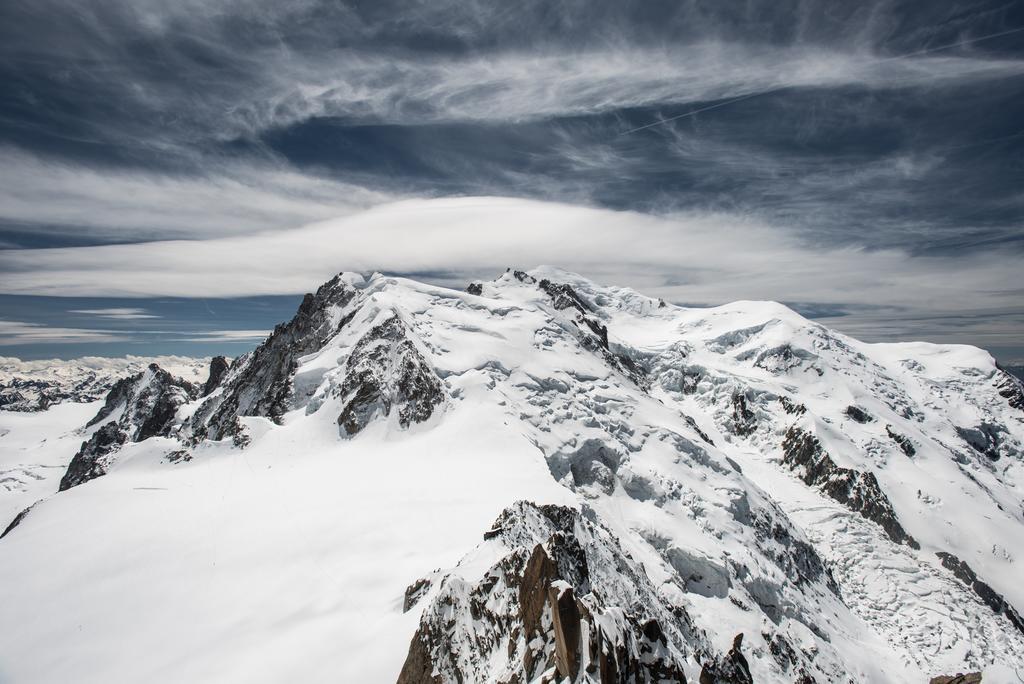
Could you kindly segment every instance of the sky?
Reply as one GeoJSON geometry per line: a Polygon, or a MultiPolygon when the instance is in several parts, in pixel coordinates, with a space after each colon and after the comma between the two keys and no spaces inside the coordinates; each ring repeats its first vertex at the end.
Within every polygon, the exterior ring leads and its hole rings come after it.
{"type": "Polygon", "coordinates": [[[1006,364],[1024,363],[1024,291],[1019,263],[1024,252],[1024,4],[1015,1],[679,0],[410,0],[404,1],[38,0],[0,5],[0,355],[36,358],[137,354],[235,355],[250,349],[296,309],[302,295],[341,270],[394,273],[456,287],[515,268],[551,264],[687,306],[711,306],[739,299],[773,299],[864,341],[923,340],[981,345],[1006,364]]]}

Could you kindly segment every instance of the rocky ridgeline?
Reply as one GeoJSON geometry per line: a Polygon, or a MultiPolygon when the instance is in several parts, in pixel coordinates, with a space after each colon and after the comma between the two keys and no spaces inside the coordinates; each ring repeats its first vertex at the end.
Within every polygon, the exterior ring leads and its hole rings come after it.
{"type": "Polygon", "coordinates": [[[106,472],[111,457],[125,443],[143,441],[155,436],[168,437],[177,425],[176,420],[178,408],[199,397],[200,387],[176,377],[153,363],[147,370],[117,382],[109,393],[104,405],[86,427],[103,423],[75,455],[60,483],[60,492],[102,475],[106,472]]]}
{"type": "MultiPolygon", "coordinates": [[[[552,477],[579,498],[581,509],[521,502],[503,511],[472,557],[491,560],[485,573],[461,566],[423,578],[407,589],[405,608],[423,611],[398,682],[656,682],[751,683],[753,664],[795,682],[852,681],[833,641],[853,598],[832,563],[765,490],[757,488],[736,461],[753,451],[782,467],[788,482],[826,496],[817,503],[867,529],[868,544],[920,555],[921,544],[907,532],[883,486],[887,461],[916,466],[937,449],[962,467],[996,473],[1021,459],[1020,434],[1002,412],[1024,409],[1024,384],[1005,372],[976,373],[907,390],[906,377],[890,372],[840,337],[808,323],[803,329],[777,318],[702,339],[684,326],[672,329],[680,337],[656,348],[628,346],[612,307],[620,304],[579,280],[560,282],[515,270],[498,281],[516,292],[508,311],[526,309],[539,320],[530,340],[550,364],[549,378],[518,373],[499,357],[471,370],[490,375],[489,392],[544,459],[552,477]],[[696,623],[687,594],[755,617],[756,630],[734,635],[730,649],[712,647],[708,623],[696,623]],[[982,408],[935,440],[920,429],[927,411],[940,411],[951,396],[962,396],[982,408]],[[638,519],[667,520],[665,529],[714,538],[706,548],[652,529],[619,528],[611,503],[628,506],[638,519]],[[856,391],[833,406],[803,387],[830,394],[832,384],[856,376],[856,391]],[[873,461],[842,467],[831,455],[870,454],[873,461]]],[[[405,430],[442,414],[456,398],[434,365],[429,314],[412,315],[377,295],[384,283],[341,274],[306,296],[292,321],[279,325],[259,347],[231,363],[214,357],[202,386],[175,377],[156,364],[113,384],[90,426],[96,429],[74,457],[59,486],[62,491],[105,474],[124,446],[155,437],[177,438],[182,459],[203,439],[249,443],[242,418],[258,416],[279,424],[287,411],[328,412],[342,439],[353,438],[378,420],[405,430]]],[[[941,572],[968,603],[982,602],[1024,634],[1024,623],[1008,600],[952,553],[939,552],[941,572]]],[[[501,291],[497,285],[474,284],[447,305],[464,317],[481,316],[467,329],[484,330],[501,315],[471,300],[501,291]]],[[[660,313],[667,305],[636,300],[626,305],[660,313]]]]}
{"type": "Polygon", "coordinates": [[[0,357],[0,410],[22,412],[42,411],[61,403],[90,403],[104,398],[118,380],[142,372],[152,361],[186,374],[199,370],[205,364],[204,360],[181,357],[156,357],[152,359],[128,356],[124,358],[89,357],[71,360],[22,361],[14,358],[0,357]]]}
{"type": "Polygon", "coordinates": [[[916,550],[921,546],[904,530],[897,517],[889,499],[881,489],[875,475],[870,472],[862,472],[838,466],[822,448],[817,438],[796,427],[790,427],[783,443],[784,463],[798,472],[801,478],[806,484],[820,488],[827,495],[868,519],[880,525],[890,539],[897,544],[905,544],[916,550]]]}
{"type": "MultiPolygon", "coordinates": [[[[427,593],[429,597],[398,681],[402,684],[490,681],[523,684],[536,681],[653,682],[685,682],[684,663],[695,651],[708,662],[709,671],[726,672],[720,661],[710,657],[706,636],[695,627],[685,609],[668,605],[651,584],[642,567],[626,554],[611,533],[585,511],[521,502],[501,513],[483,542],[499,556],[478,582],[467,581],[455,572],[444,576],[427,593]]],[[[749,672],[738,671],[713,681],[736,683],[751,682],[749,672]]],[[[423,594],[423,581],[410,588],[423,594]]]]}
{"type": "Polygon", "coordinates": [[[14,377],[0,381],[0,410],[27,412],[42,411],[53,405],[66,402],[79,403],[87,403],[102,398],[111,388],[114,378],[102,376],[95,373],[90,373],[70,384],[54,380],[48,380],[19,377],[14,377]]]}
{"type": "Polygon", "coordinates": [[[399,425],[404,428],[428,420],[444,399],[443,383],[410,339],[408,329],[395,314],[374,327],[361,338],[347,359],[345,379],[335,393],[343,399],[343,408],[337,420],[344,434],[350,437],[359,432],[378,416],[389,416],[394,408],[397,412],[399,425]]]}
{"type": "Polygon", "coordinates": [[[278,422],[288,408],[292,390],[292,377],[297,367],[298,359],[322,348],[348,321],[338,314],[357,294],[358,290],[345,280],[342,274],[322,285],[315,294],[306,294],[295,316],[287,323],[279,324],[267,339],[254,351],[238,358],[224,374],[221,391],[203,403],[186,426],[185,431],[193,443],[205,439],[241,438],[238,416],[262,416],[278,422]]]}

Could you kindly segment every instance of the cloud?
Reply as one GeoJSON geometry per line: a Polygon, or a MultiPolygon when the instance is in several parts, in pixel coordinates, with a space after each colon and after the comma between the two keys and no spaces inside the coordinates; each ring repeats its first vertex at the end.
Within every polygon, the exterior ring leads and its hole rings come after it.
{"type": "Polygon", "coordinates": [[[193,332],[190,336],[170,339],[167,341],[176,342],[258,342],[268,337],[271,331],[267,330],[218,330],[212,331],[193,332]]]}
{"type": "Polygon", "coordinates": [[[37,295],[226,297],[306,292],[341,270],[438,274],[448,282],[502,272],[506,266],[528,267],[545,262],[566,267],[603,282],[628,285],[671,301],[710,305],[744,298],[816,303],[817,308],[841,305],[852,311],[842,319],[845,326],[888,316],[890,326],[902,319],[966,316],[1004,338],[1021,328],[1003,314],[1021,310],[1019,293],[1007,286],[1016,282],[1020,262],[1011,254],[993,251],[947,257],[912,256],[904,251],[809,245],[780,227],[765,224],[749,216],[693,212],[663,217],[525,200],[477,197],[471,198],[402,201],[287,232],[201,241],[165,241],[139,244],[0,252],[0,293],[37,295]]]}
{"type": "Polygon", "coordinates": [[[69,310],[69,313],[73,313],[96,316],[97,317],[120,320],[152,319],[161,317],[148,313],[145,309],[137,308],[103,308],[101,309],[75,309],[69,310]]]}
{"type": "Polygon", "coordinates": [[[248,233],[291,226],[351,212],[394,197],[351,184],[263,164],[248,167],[235,163],[219,163],[200,173],[189,175],[165,173],[155,170],[118,170],[46,160],[10,147],[0,149],[0,218],[11,223],[32,225],[35,232],[69,232],[101,238],[140,240],[160,238],[204,238],[248,233]]]}
{"type": "Polygon", "coordinates": [[[46,344],[104,343],[128,341],[128,339],[114,331],[74,328],[66,328],[26,322],[0,320],[0,346],[46,344]]]}

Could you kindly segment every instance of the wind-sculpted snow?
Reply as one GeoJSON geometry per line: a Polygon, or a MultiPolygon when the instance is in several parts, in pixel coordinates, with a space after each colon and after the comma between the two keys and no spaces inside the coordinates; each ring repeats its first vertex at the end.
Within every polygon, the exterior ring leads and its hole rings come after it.
{"type": "MultiPolygon", "coordinates": [[[[988,682],[1024,666],[1019,560],[1024,556],[1024,395],[1021,384],[978,348],[924,344],[864,344],[817,325],[779,304],[747,301],[710,309],[684,309],[624,288],[602,287],[571,273],[542,267],[473,283],[462,292],[384,276],[339,275],[305,298],[297,314],[250,354],[210,366],[206,385],[167,391],[168,401],[138,401],[138,382],[115,386],[94,422],[61,427],[52,444],[87,441],[66,477],[82,485],[40,501],[0,543],[0,583],[2,604],[0,658],[16,674],[57,681],[174,681],[211,679],[254,657],[249,679],[433,682],[648,681],[739,682],[906,682],[981,671],[988,682]],[[128,604],[148,606],[144,619],[77,578],[115,575],[128,604]],[[51,594],[76,596],[45,620],[27,619],[51,594]],[[82,538],[67,574],[49,552],[82,538]],[[60,659],[31,648],[38,643],[62,643],[60,659]],[[206,579],[222,571],[231,581],[206,591],[206,579]],[[167,653],[158,665],[125,653],[155,653],[167,653]],[[118,629],[123,624],[162,625],[155,631],[118,629]]],[[[18,436],[19,451],[2,451],[9,473],[36,472],[27,454],[56,452],[18,436]]],[[[42,484],[21,483],[8,517],[46,496],[42,484]]]]}

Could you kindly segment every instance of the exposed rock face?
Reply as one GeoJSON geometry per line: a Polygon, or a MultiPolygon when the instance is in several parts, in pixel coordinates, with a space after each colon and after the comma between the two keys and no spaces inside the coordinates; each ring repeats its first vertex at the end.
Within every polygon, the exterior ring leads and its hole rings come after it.
{"type": "Polygon", "coordinates": [[[916,449],[910,439],[904,435],[898,433],[893,429],[891,425],[887,425],[886,428],[887,435],[896,443],[904,454],[909,457],[912,457],[916,455],[916,449]]]}
{"type": "Polygon", "coordinates": [[[478,296],[482,295],[483,288],[481,283],[472,283],[466,288],[467,293],[473,295],[478,296]]]}
{"type": "Polygon", "coordinates": [[[387,416],[396,408],[400,427],[407,428],[412,424],[426,421],[444,400],[443,383],[409,337],[406,327],[395,314],[369,331],[358,343],[346,362],[346,377],[339,390],[344,406],[337,420],[343,434],[349,436],[357,434],[377,416],[387,416]]]}
{"type": "Polygon", "coordinates": [[[89,440],[83,443],[80,449],[73,458],[60,482],[59,491],[63,491],[105,474],[111,457],[123,445],[128,441],[128,435],[116,423],[112,422],[103,426],[93,434],[89,440]]]}
{"type": "Polygon", "coordinates": [[[962,582],[971,588],[976,595],[997,614],[1002,614],[1019,632],[1024,633],[1024,619],[1005,599],[989,585],[980,579],[969,565],[952,554],[945,552],[938,552],[937,554],[943,566],[948,569],[962,582]]]}
{"type": "MultiPolygon", "coordinates": [[[[649,385],[645,377],[643,369],[627,354],[613,352],[609,339],[608,327],[596,316],[594,306],[587,302],[570,284],[556,283],[543,278],[536,285],[551,298],[553,306],[557,311],[571,312],[576,314],[570,319],[579,331],[579,341],[584,348],[603,357],[609,365],[628,377],[637,385],[646,390],[649,385]]],[[[537,282],[530,276],[523,274],[528,280],[520,278],[517,270],[516,278],[526,283],[537,282]]]]}
{"type": "Polygon", "coordinates": [[[104,405],[87,425],[91,426],[106,420],[118,410],[121,416],[98,429],[73,458],[60,484],[61,491],[105,474],[112,456],[124,443],[131,441],[141,441],[154,436],[166,436],[173,426],[177,409],[196,395],[196,387],[171,375],[153,363],[145,372],[117,382],[111,390],[104,405]]]}
{"type": "Polygon", "coordinates": [[[201,396],[207,396],[219,387],[229,368],[229,364],[225,356],[214,356],[211,360],[208,379],[204,385],[201,396]]]}
{"type": "Polygon", "coordinates": [[[972,672],[970,673],[959,673],[955,675],[943,675],[934,677],[930,679],[929,684],[980,684],[982,681],[982,674],[979,672],[972,672]]]}
{"type": "Polygon", "coordinates": [[[960,427],[956,428],[957,433],[971,448],[993,461],[997,461],[1001,456],[1001,443],[1000,434],[1004,430],[999,426],[993,425],[983,421],[975,427],[966,428],[960,427]]]}
{"type": "Polygon", "coordinates": [[[193,384],[175,377],[154,363],[147,370],[134,376],[118,381],[110,391],[104,405],[87,426],[92,426],[117,416],[99,428],[73,458],[60,484],[61,491],[105,474],[115,452],[127,442],[139,442],[155,436],[168,436],[176,425],[176,413],[181,406],[197,397],[199,389],[193,384]]]}
{"type": "Polygon", "coordinates": [[[218,440],[238,433],[238,416],[263,416],[278,422],[288,407],[292,389],[291,380],[300,357],[318,350],[348,322],[341,311],[356,295],[356,289],[340,274],[320,287],[315,294],[307,294],[294,317],[288,323],[278,325],[265,342],[252,352],[236,360],[223,382],[224,388],[221,394],[211,398],[197,410],[188,427],[195,441],[207,438],[218,440]]]}
{"type": "Polygon", "coordinates": [[[889,499],[881,489],[873,473],[839,467],[822,448],[816,437],[794,426],[787,431],[783,444],[784,463],[798,472],[805,483],[819,488],[827,495],[868,519],[880,525],[892,541],[918,549],[919,545],[901,526],[889,499]]]}
{"type": "Polygon", "coordinates": [[[559,310],[574,308],[585,314],[593,312],[591,306],[583,300],[573,288],[569,284],[553,283],[547,279],[543,279],[538,283],[538,287],[551,297],[554,307],[559,310]]]}
{"type": "Polygon", "coordinates": [[[858,423],[865,424],[873,421],[874,419],[867,411],[860,407],[855,405],[850,405],[845,410],[846,415],[858,423]]]}
{"type": "Polygon", "coordinates": [[[1001,369],[999,369],[995,380],[999,395],[1006,399],[1011,407],[1024,411],[1024,381],[1017,377],[1001,369]]]}
{"type": "Polygon", "coordinates": [[[22,522],[35,505],[35,504],[29,506],[18,513],[15,517],[8,525],[0,535],[0,539],[4,538],[22,522]]]}
{"type": "Polygon", "coordinates": [[[741,651],[743,636],[741,632],[734,639],[732,648],[723,659],[713,661],[705,664],[701,671],[699,680],[700,684],[754,684],[748,664],[741,651]]]}
{"type": "Polygon", "coordinates": [[[733,430],[737,436],[747,436],[756,431],[757,425],[756,414],[750,409],[747,398],[743,393],[736,392],[732,397],[733,415],[733,430]]]}
{"type": "Polygon", "coordinates": [[[398,681],[402,684],[487,681],[528,682],[543,677],[552,682],[555,676],[572,679],[585,673],[589,682],[686,682],[682,663],[697,645],[706,649],[704,634],[695,630],[684,610],[668,606],[652,585],[641,567],[631,560],[608,530],[574,509],[521,502],[503,512],[494,525],[497,535],[488,543],[503,544],[507,550],[475,585],[454,574],[444,577],[423,614],[398,681]]]}

